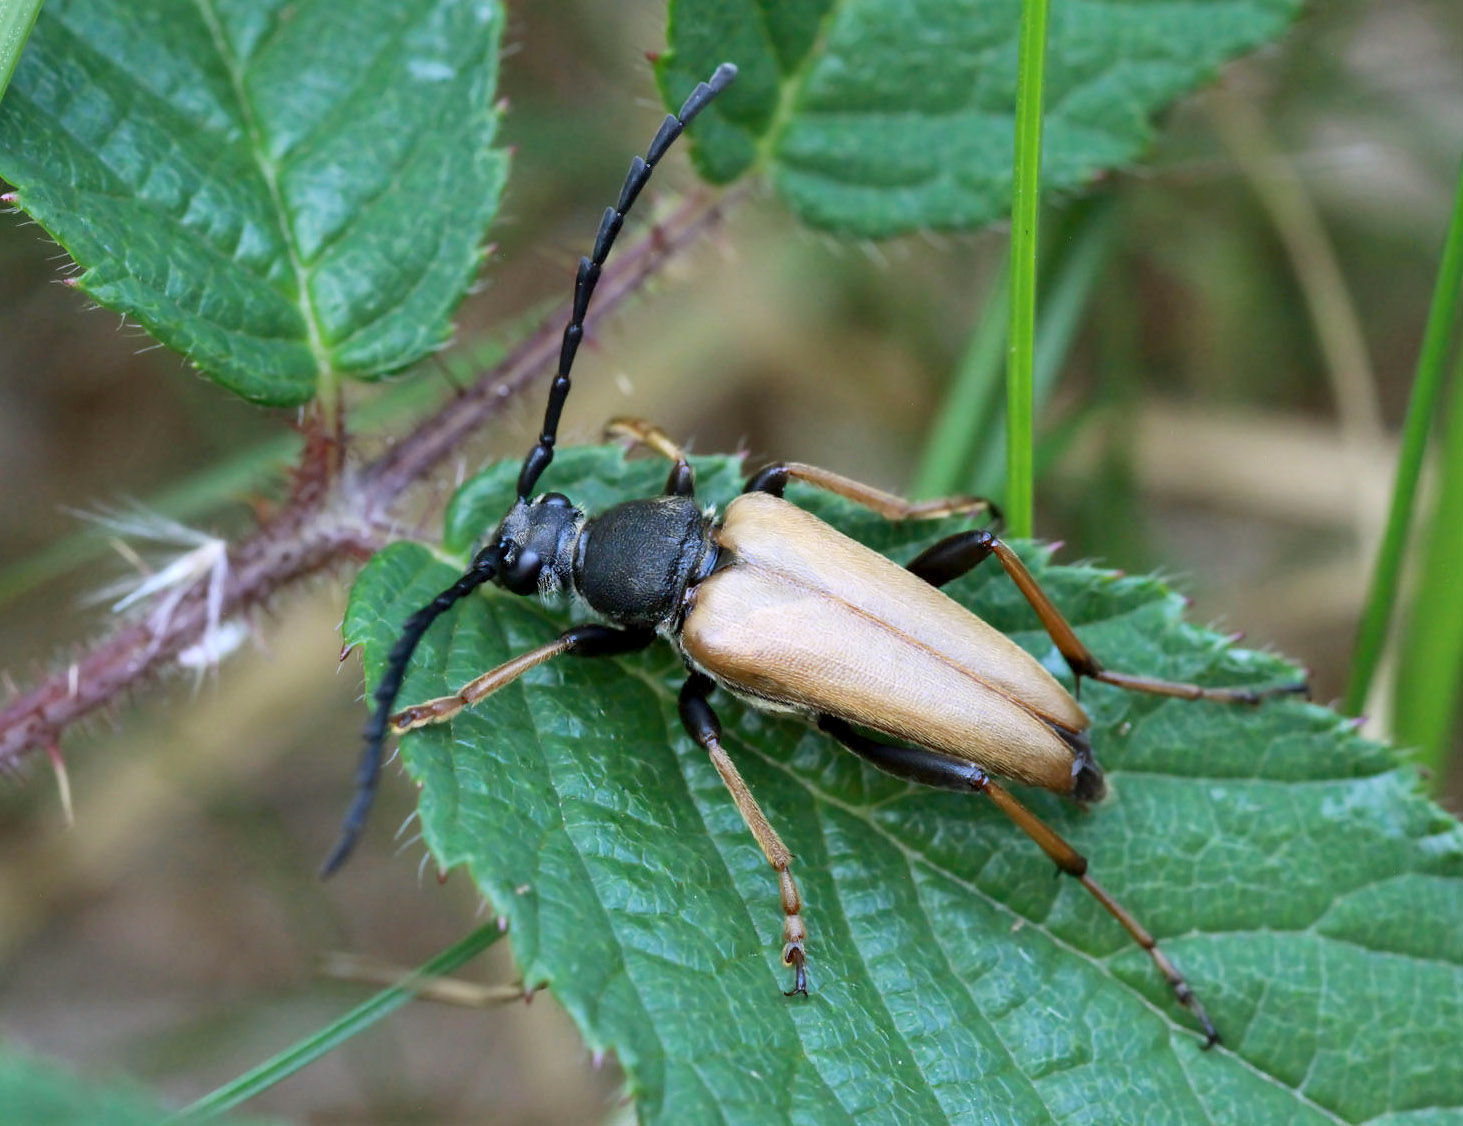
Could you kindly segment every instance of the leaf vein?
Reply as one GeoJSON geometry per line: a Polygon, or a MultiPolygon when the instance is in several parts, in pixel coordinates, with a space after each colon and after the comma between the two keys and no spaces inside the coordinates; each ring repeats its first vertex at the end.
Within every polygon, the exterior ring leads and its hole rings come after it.
{"type": "MultiPolygon", "coordinates": [[[[927,930],[952,978],[958,983],[999,1044],[1014,1074],[1019,1075],[1025,1082],[1032,1095],[1041,1103],[1049,1121],[1056,1121],[1055,1113],[1038,1086],[1021,1068],[997,1021],[986,1018],[980,1007],[973,984],[957,971],[950,949],[942,939],[931,914],[921,898],[921,914],[925,921],[927,930]]],[[[903,858],[917,894],[924,884],[912,859],[907,854],[903,858]]]]}
{"type": "Polygon", "coordinates": [[[248,135],[248,149],[269,193],[288,261],[296,282],[296,302],[306,327],[307,343],[315,362],[317,381],[323,381],[334,372],[322,338],[310,289],[310,273],[302,258],[282,197],[278,181],[279,168],[265,151],[258,122],[245,90],[243,65],[231,53],[214,7],[215,0],[194,0],[211,38],[220,61],[226,70],[248,135]]]}

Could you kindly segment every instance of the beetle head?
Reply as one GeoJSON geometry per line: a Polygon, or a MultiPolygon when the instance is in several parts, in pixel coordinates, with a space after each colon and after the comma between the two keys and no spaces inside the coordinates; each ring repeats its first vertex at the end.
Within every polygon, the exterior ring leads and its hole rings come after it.
{"type": "Polygon", "coordinates": [[[498,557],[497,584],[515,594],[553,594],[568,588],[571,581],[574,544],[586,518],[563,494],[547,493],[529,500],[518,499],[503,520],[494,536],[498,557]]]}

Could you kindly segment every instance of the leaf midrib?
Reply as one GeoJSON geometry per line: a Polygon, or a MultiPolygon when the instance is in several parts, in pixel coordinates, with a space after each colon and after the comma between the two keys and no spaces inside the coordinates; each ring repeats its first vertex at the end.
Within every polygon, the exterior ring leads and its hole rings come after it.
{"type": "MultiPolygon", "coordinates": [[[[802,91],[813,65],[807,61],[816,56],[829,28],[848,0],[835,0],[827,9],[819,23],[819,28],[797,70],[788,74],[784,82],[779,71],[777,104],[765,129],[755,146],[756,157],[755,171],[764,171],[776,161],[782,137],[790,122],[798,115],[802,91]]],[[[778,60],[764,9],[758,4],[758,26],[775,66],[778,60]]]]}
{"type": "Polygon", "coordinates": [[[269,194],[289,265],[296,282],[295,302],[306,328],[306,342],[316,366],[316,396],[322,396],[335,374],[329,353],[323,341],[310,287],[310,272],[301,255],[278,185],[279,168],[266,152],[256,117],[244,87],[244,64],[235,60],[229,49],[212,0],[194,0],[222,64],[226,70],[248,137],[248,149],[269,194]]]}

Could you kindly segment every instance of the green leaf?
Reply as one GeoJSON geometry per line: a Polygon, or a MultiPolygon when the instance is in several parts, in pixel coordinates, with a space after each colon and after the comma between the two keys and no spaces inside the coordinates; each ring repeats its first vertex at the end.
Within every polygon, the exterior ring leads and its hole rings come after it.
{"type": "MultiPolygon", "coordinates": [[[[1328,709],[1289,699],[1253,709],[1143,697],[1088,683],[1082,694],[1111,794],[1089,810],[1024,789],[1029,805],[1091,858],[1093,874],[1142,919],[1194,985],[1226,1040],[1209,1054],[1147,958],[1073,880],[1056,878],[1041,852],[982,799],[915,788],[872,770],[805,723],[760,713],[717,693],[726,746],[792,852],[805,903],[812,996],[786,999],[776,881],[711,765],[678,723],[675,694],[686,673],[665,644],[624,660],[559,660],[540,667],[454,721],[403,740],[405,765],[420,782],[424,837],[443,867],[465,865],[509,930],[526,983],[552,987],[592,1047],[617,1052],[646,1121],[723,1121],[1362,1121],[1416,1110],[1408,1122],[1437,1121],[1463,1108],[1463,880],[1463,831],[1418,793],[1415,776],[1328,709]]],[[[1112,667],[1215,684],[1270,684],[1294,679],[1293,666],[1182,622],[1182,600],[1155,579],[1050,564],[1047,549],[1027,544],[1019,551],[1098,655],[1112,667]]],[[[363,645],[371,684],[403,619],[455,579],[472,539],[490,533],[511,500],[518,465],[497,465],[463,487],[448,513],[448,558],[417,543],[394,544],[366,568],[352,593],[345,634],[363,645]]],[[[451,692],[478,673],[553,637],[571,616],[491,589],[438,621],[416,654],[402,703],[451,692]]],[[[561,451],[545,483],[592,508],[661,490],[665,463],[581,448],[561,451]]],[[[990,564],[950,586],[951,594],[1059,671],[1062,661],[1015,588],[990,564]]],[[[892,526],[838,499],[794,487],[789,497],[898,561],[958,524],[892,526]]],[[[724,504],[740,486],[736,460],[698,459],[698,497],[724,504]]]]}
{"type": "MultiPolygon", "coordinates": [[[[1361,616],[1344,706],[1349,713],[1358,714],[1365,707],[1391,631],[1393,612],[1403,576],[1419,482],[1433,424],[1443,399],[1449,355],[1463,303],[1463,169],[1460,165],[1453,206],[1408,399],[1387,521],[1376,555],[1361,616]]],[[[1405,687],[1398,689],[1404,717],[1400,730],[1409,738],[1424,734],[1413,723],[1414,705],[1405,687]]],[[[1428,644],[1432,652],[1408,655],[1407,661],[1441,655],[1436,645],[1428,644]]],[[[1436,598],[1435,577],[1426,580],[1425,596],[1436,598]]],[[[1432,614],[1435,607],[1419,600],[1419,613],[1432,614]]],[[[1458,456],[1454,448],[1443,452],[1450,466],[1458,456]]],[[[1429,572],[1437,565],[1431,557],[1427,562],[1429,572]]],[[[1446,583],[1451,598],[1454,583],[1446,583]]]]}
{"type": "MultiPolygon", "coordinates": [[[[884,0],[801,0],[773,5],[745,0],[671,0],[669,50],[657,63],[659,81],[671,105],[724,59],[742,68],[738,83],[698,122],[697,159],[706,175],[725,182],[753,167],[767,169],[778,192],[802,219],[821,228],[865,236],[886,236],[928,227],[963,229],[987,224],[1010,214],[1020,0],[956,0],[919,6],[884,0]]],[[[1170,0],[1117,4],[1096,0],[1068,0],[1052,6],[1049,24],[1042,173],[1044,191],[1073,189],[1138,158],[1151,140],[1153,114],[1212,77],[1222,62],[1278,36],[1299,11],[1299,0],[1170,0]]]]}
{"type": "Polygon", "coordinates": [[[1452,514],[1463,512],[1463,358],[1456,359],[1450,402],[1437,443],[1437,480],[1433,510],[1419,555],[1412,606],[1400,646],[1394,686],[1394,733],[1399,744],[1415,746],[1415,759],[1433,776],[1435,792],[1443,794],[1448,777],[1450,742],[1463,692],[1463,586],[1457,579],[1463,572],[1463,525],[1452,514]]]}
{"type": "MultiPolygon", "coordinates": [[[[0,1104],[6,1123],[54,1126],[154,1126],[168,1117],[169,1111],[155,1096],[129,1082],[116,1080],[104,1084],[79,1081],[77,1077],[46,1061],[0,1051],[0,1104]]],[[[242,1124],[247,1120],[230,1116],[226,1119],[214,1118],[214,1122],[242,1124]]],[[[246,1121],[262,1124],[263,1119],[253,1118],[246,1121]]]]}
{"type": "Polygon", "coordinates": [[[502,12],[493,0],[428,0],[424,2],[317,0],[51,0],[42,13],[0,112],[0,175],[16,186],[18,202],[77,260],[80,287],[102,304],[126,314],[227,388],[256,403],[288,406],[308,401],[342,375],[370,379],[408,366],[447,339],[450,315],[478,269],[483,231],[495,213],[506,170],[505,154],[490,148],[498,119],[494,100],[502,12]]]}
{"type": "Polygon", "coordinates": [[[29,36],[30,32],[41,6],[41,0],[12,0],[0,7],[0,98],[2,98],[29,36]]]}

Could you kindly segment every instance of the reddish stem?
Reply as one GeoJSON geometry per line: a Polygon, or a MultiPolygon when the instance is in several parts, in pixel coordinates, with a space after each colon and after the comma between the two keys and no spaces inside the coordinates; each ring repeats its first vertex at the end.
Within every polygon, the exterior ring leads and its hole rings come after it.
{"type": "MultiPolygon", "coordinates": [[[[356,474],[344,470],[344,429],[329,433],[312,418],[290,499],[264,527],[227,550],[230,568],[221,609],[225,621],[258,606],[282,588],[340,562],[368,557],[390,534],[389,510],[409,486],[422,479],[552,364],[557,353],[559,333],[569,314],[567,303],[550,316],[504,360],[356,474]]],[[[0,770],[16,765],[26,753],[54,746],[65,728],[155,673],[202,636],[209,623],[206,583],[197,583],[162,621],[148,618],[118,626],[63,669],[17,694],[0,712],[0,770]]],[[[586,327],[594,326],[672,258],[717,224],[736,191],[712,202],[703,197],[685,201],[666,222],[620,252],[604,271],[586,327]]]]}

